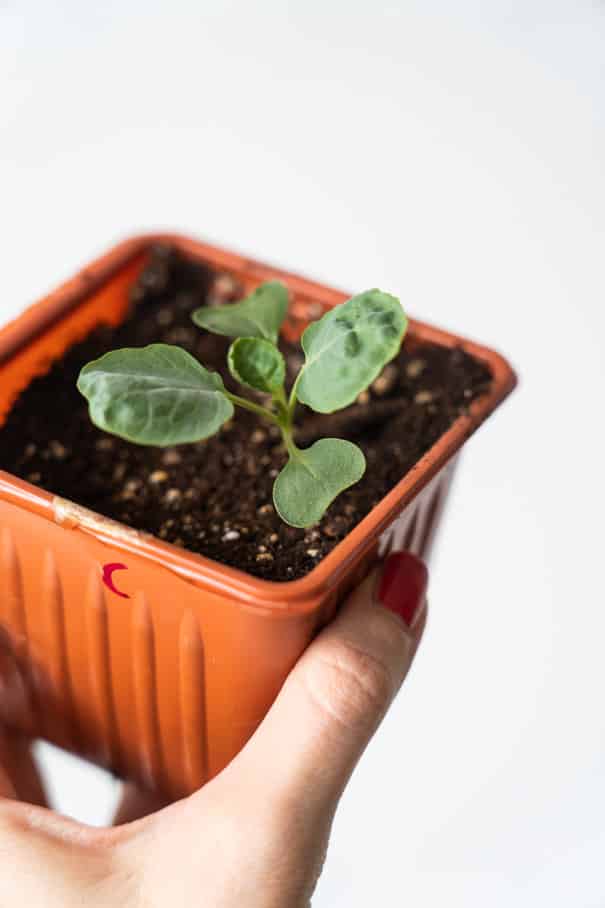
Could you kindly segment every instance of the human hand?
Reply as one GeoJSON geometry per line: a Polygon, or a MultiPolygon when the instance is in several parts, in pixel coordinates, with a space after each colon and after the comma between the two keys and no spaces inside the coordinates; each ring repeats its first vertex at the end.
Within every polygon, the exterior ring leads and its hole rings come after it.
{"type": "Polygon", "coordinates": [[[426,616],[426,567],[413,556],[396,552],[352,593],[332,623],[319,634],[291,672],[272,708],[247,745],[221,774],[192,796],[158,810],[152,799],[129,787],[116,821],[121,824],[107,829],[90,828],[45,809],[42,790],[27,740],[6,732],[0,739],[0,904],[50,908],[118,906],[145,908],[202,906],[208,908],[301,908],[308,905],[322,867],[334,812],[352,771],[408,672],[422,634],[426,616]]]}

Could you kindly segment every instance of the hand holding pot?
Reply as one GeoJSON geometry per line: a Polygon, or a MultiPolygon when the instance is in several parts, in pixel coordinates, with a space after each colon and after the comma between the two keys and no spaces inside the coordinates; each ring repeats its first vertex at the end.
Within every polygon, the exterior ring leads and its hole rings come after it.
{"type": "MultiPolygon", "coordinates": [[[[426,567],[413,556],[396,552],[352,594],[335,619],[308,648],[288,678],[270,712],[244,749],[221,774],[191,797],[163,808],[139,793],[128,790],[116,820],[123,825],[101,830],[86,827],[48,811],[26,740],[5,734],[0,739],[0,903],[63,908],[84,904],[93,908],[110,905],[183,906],[286,908],[308,905],[322,867],[335,808],[353,769],[409,670],[425,624],[426,567]]],[[[4,688],[0,671],[0,700],[4,688]]]]}

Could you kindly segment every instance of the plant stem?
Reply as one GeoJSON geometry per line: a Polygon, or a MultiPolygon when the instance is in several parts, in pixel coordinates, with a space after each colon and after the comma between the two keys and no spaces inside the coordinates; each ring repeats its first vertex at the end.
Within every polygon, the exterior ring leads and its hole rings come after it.
{"type": "Polygon", "coordinates": [[[276,410],[276,416],[281,428],[289,430],[291,427],[291,422],[288,405],[283,386],[276,391],[272,395],[276,410]]]}
{"type": "Polygon", "coordinates": [[[302,373],[302,368],[297,376],[291,389],[288,404],[288,414],[289,424],[292,425],[294,417],[297,401],[296,391],[299,380],[302,373]]]}
{"type": "Polygon", "coordinates": [[[290,457],[296,458],[299,452],[299,450],[293,440],[292,436],[291,429],[287,429],[281,426],[283,439],[288,453],[290,457]]]}
{"type": "Polygon", "coordinates": [[[276,416],[268,409],[247,399],[231,393],[225,390],[223,392],[228,399],[234,404],[248,410],[281,427],[280,423],[276,416]]]}
{"type": "Polygon", "coordinates": [[[276,402],[278,402],[284,406],[284,408],[287,408],[287,402],[284,388],[282,385],[278,390],[274,392],[273,397],[276,402]]]}

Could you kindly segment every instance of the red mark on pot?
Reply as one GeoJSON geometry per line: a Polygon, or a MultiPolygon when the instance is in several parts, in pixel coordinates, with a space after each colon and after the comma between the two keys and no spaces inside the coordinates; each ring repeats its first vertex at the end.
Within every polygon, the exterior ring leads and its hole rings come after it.
{"type": "Polygon", "coordinates": [[[113,581],[113,572],[120,570],[127,570],[127,566],[121,563],[109,563],[103,566],[103,581],[108,588],[114,593],[123,598],[130,598],[130,596],[116,588],[113,581]]]}

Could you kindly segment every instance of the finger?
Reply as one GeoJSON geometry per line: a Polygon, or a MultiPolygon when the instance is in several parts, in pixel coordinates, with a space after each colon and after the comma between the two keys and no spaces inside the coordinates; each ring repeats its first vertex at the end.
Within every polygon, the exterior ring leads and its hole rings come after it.
{"type": "Polygon", "coordinates": [[[114,816],[113,825],[117,826],[129,823],[149,815],[163,808],[168,802],[157,794],[144,790],[133,783],[123,783],[121,800],[114,816]]]}
{"type": "Polygon", "coordinates": [[[0,796],[14,799],[38,806],[45,806],[47,802],[42,781],[34,760],[31,741],[20,734],[6,731],[0,728],[0,796]]]}
{"type": "Polygon", "coordinates": [[[247,746],[227,771],[241,786],[243,777],[256,787],[260,797],[284,799],[290,804],[297,802],[306,813],[332,811],[354,767],[380,722],[409,670],[424,627],[426,606],[425,599],[428,575],[425,565],[410,553],[395,553],[388,558],[381,572],[374,572],[349,598],[333,622],[323,630],[303,655],[287,680],[269,713],[247,746]]]}

